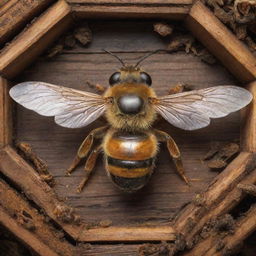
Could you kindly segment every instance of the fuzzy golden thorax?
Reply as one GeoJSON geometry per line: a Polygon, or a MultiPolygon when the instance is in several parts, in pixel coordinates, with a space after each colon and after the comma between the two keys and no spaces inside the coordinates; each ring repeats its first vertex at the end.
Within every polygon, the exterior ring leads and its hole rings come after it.
{"type": "Polygon", "coordinates": [[[151,126],[154,121],[156,117],[156,113],[153,107],[149,101],[149,98],[156,97],[154,90],[148,86],[144,84],[138,83],[133,83],[123,82],[125,83],[120,83],[112,87],[109,87],[105,93],[104,97],[110,98],[111,100],[108,105],[106,112],[106,118],[113,128],[119,129],[130,130],[134,131],[137,130],[142,130],[147,129],[151,126]],[[138,114],[132,115],[123,114],[120,110],[117,103],[118,98],[128,94],[134,94],[138,96],[143,99],[143,106],[141,110],[138,114]]]}

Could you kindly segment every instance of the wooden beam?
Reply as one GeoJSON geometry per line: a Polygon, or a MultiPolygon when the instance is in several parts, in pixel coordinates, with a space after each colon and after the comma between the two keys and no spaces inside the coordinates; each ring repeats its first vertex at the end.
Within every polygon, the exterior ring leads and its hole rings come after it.
{"type": "Polygon", "coordinates": [[[0,205],[0,224],[1,224],[11,232],[15,234],[23,243],[30,247],[31,243],[33,245],[32,248],[39,255],[59,256],[57,255],[60,255],[56,253],[34,236],[27,230],[18,224],[16,221],[3,211],[2,207],[0,205]]]}
{"type": "Polygon", "coordinates": [[[21,72],[39,55],[57,38],[67,29],[72,22],[71,10],[68,4],[64,0],[60,0],[52,6],[44,13],[32,24],[27,29],[17,36],[14,41],[4,48],[0,55],[0,74],[4,77],[9,79],[13,78],[21,72]]]}
{"type": "Polygon", "coordinates": [[[230,72],[242,82],[247,83],[254,81],[256,78],[256,59],[254,56],[244,44],[236,38],[236,36],[223,24],[217,19],[214,14],[199,1],[197,1],[191,9],[189,14],[185,20],[186,25],[189,29],[201,43],[205,45],[213,55],[217,57],[230,72]]]}
{"type": "Polygon", "coordinates": [[[253,99],[251,103],[243,110],[242,111],[241,132],[241,147],[243,151],[253,152],[256,153],[256,81],[250,83],[244,87],[247,89],[253,94],[253,99]]]}
{"type": "Polygon", "coordinates": [[[10,0],[0,7],[0,45],[4,43],[13,35],[19,30],[21,29],[30,21],[37,15],[45,9],[50,3],[55,0],[10,0]]]}
{"type": "Polygon", "coordinates": [[[1,77],[0,78],[0,148],[4,147],[5,145],[13,143],[12,142],[12,115],[11,104],[11,100],[9,96],[10,83],[5,79],[1,77]]]}
{"type": "Polygon", "coordinates": [[[250,210],[245,214],[236,222],[234,232],[226,237],[218,237],[218,234],[216,234],[213,231],[210,236],[198,244],[191,250],[181,255],[188,256],[210,256],[214,255],[215,256],[230,255],[237,252],[237,247],[251,234],[256,230],[256,206],[252,206],[250,210]],[[224,246],[220,250],[220,243],[224,246]]]}
{"type": "Polygon", "coordinates": [[[240,190],[235,189],[237,184],[243,181],[243,180],[248,181],[247,176],[250,173],[252,179],[256,180],[256,174],[255,170],[256,166],[254,154],[247,152],[241,152],[239,156],[231,162],[227,168],[213,180],[205,192],[200,194],[200,199],[198,203],[192,202],[183,209],[174,220],[173,227],[176,231],[183,234],[188,244],[191,244],[196,235],[201,231],[204,226],[211,218],[216,217],[231,209],[233,207],[240,202],[243,197],[240,190]]]}
{"type": "Polygon", "coordinates": [[[151,0],[153,1],[145,0],[126,1],[120,0],[99,0],[101,1],[93,0],[68,0],[67,2],[70,4],[74,13],[77,18],[156,18],[175,19],[180,20],[185,18],[189,11],[192,5],[193,1],[191,0],[159,0],[151,0]]]}
{"type": "Polygon", "coordinates": [[[56,211],[65,205],[60,201],[59,201],[56,195],[50,187],[44,182],[40,178],[40,177],[33,168],[22,159],[10,146],[6,146],[5,148],[0,151],[0,171],[7,177],[20,187],[25,194],[29,199],[33,201],[41,208],[42,208],[49,217],[57,222],[69,235],[75,239],[77,238],[81,231],[81,227],[76,225],[71,221],[68,223],[63,222],[58,216],[62,215],[56,211]]]}
{"type": "Polygon", "coordinates": [[[137,226],[139,227],[118,227],[98,228],[94,228],[84,231],[78,238],[79,241],[96,242],[102,241],[105,242],[111,241],[114,242],[119,242],[126,241],[130,242],[134,241],[138,242],[147,241],[174,241],[176,237],[174,230],[171,226],[147,227],[143,227],[137,226]]]}
{"type": "Polygon", "coordinates": [[[75,254],[74,247],[71,245],[64,239],[59,239],[58,234],[59,231],[54,228],[51,223],[45,221],[45,216],[36,209],[30,205],[28,201],[1,179],[0,180],[0,223],[10,231],[13,235],[21,240],[26,246],[30,248],[40,256],[48,255],[57,256],[57,255],[70,256],[75,254]]]}

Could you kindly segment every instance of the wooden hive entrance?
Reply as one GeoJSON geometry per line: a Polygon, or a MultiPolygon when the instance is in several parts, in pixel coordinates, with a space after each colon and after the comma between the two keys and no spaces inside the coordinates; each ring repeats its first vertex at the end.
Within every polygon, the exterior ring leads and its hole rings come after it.
{"type": "MultiPolygon", "coordinates": [[[[77,241],[88,242],[111,241],[174,241],[177,234],[182,233],[187,243],[192,240],[192,236],[198,233],[206,222],[212,217],[228,212],[235,204],[225,204],[225,211],[221,204],[222,192],[228,186],[233,190],[242,179],[249,179],[245,174],[246,164],[251,161],[252,152],[255,152],[253,106],[249,107],[243,123],[242,140],[242,152],[221,175],[216,177],[212,186],[207,189],[207,186],[217,174],[209,171],[201,161],[202,157],[209,150],[211,141],[230,141],[239,140],[239,114],[235,113],[224,119],[213,120],[209,127],[193,132],[185,132],[172,127],[166,121],[160,121],[157,125],[172,135],[180,148],[188,177],[194,180],[191,188],[187,187],[177,175],[165,147],[161,147],[155,172],[149,184],[141,191],[133,195],[124,195],[112,185],[105,173],[102,161],[97,164],[96,169],[85,189],[81,194],[76,194],[75,190],[83,175],[82,165],[71,177],[64,177],[64,171],[72,160],[79,145],[88,132],[105,121],[99,120],[86,128],[73,130],[58,127],[51,118],[42,117],[19,106],[13,119],[12,112],[13,107],[7,94],[12,81],[18,82],[32,80],[43,81],[89,91],[93,90],[84,84],[88,81],[107,86],[108,78],[119,66],[117,62],[100,49],[104,48],[116,52],[128,63],[133,63],[146,52],[164,47],[164,42],[152,32],[152,22],[139,20],[113,21],[89,20],[94,40],[88,48],[76,48],[67,52],[50,61],[40,59],[28,69],[23,71],[45,48],[73,24],[71,13],[79,18],[98,18],[99,14],[104,18],[159,18],[184,19],[187,26],[204,45],[217,57],[236,78],[232,76],[221,65],[209,66],[203,63],[196,57],[184,53],[166,54],[160,53],[153,56],[143,64],[143,68],[152,76],[154,88],[159,95],[166,94],[170,85],[179,82],[194,84],[199,88],[222,84],[245,84],[254,93],[256,70],[256,60],[242,44],[199,2],[195,3],[190,11],[191,2],[182,0],[183,8],[174,0],[167,4],[157,0],[153,5],[145,1],[137,1],[132,5],[120,5],[121,1],[101,1],[97,4],[92,1],[76,1],[70,0],[68,5],[65,1],[58,1],[46,10],[38,19],[22,32],[8,45],[4,47],[0,57],[1,86],[0,108],[1,114],[0,145],[1,143],[0,166],[2,174],[13,182],[71,237],[77,241]],[[13,150],[13,138],[17,141],[25,141],[30,143],[40,157],[47,161],[50,172],[54,175],[56,182],[54,189],[57,195],[42,181],[28,164],[13,150]],[[75,209],[86,223],[95,227],[88,229],[83,225],[75,225],[71,220],[69,224],[56,216],[56,207],[63,204],[56,196],[75,209]],[[200,193],[205,190],[204,197],[206,205],[188,204],[171,226],[170,220],[181,206],[192,200],[195,193],[200,193]],[[97,225],[109,219],[112,224],[107,229],[97,225]],[[203,209],[205,205],[214,212],[210,215],[208,210],[203,209]],[[189,229],[188,217],[194,226],[189,229]],[[12,132],[12,119],[16,132],[12,132]]],[[[254,170],[250,182],[256,182],[254,170]]],[[[202,250],[195,255],[204,255],[202,250]]],[[[224,194],[227,201],[230,194],[224,194]]]]}

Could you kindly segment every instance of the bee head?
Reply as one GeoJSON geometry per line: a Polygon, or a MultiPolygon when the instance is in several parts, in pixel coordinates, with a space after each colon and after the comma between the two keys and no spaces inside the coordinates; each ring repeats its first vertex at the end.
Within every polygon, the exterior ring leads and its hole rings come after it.
{"type": "Polygon", "coordinates": [[[127,65],[117,56],[110,52],[105,51],[116,58],[122,63],[122,67],[116,72],[112,74],[109,80],[110,87],[107,90],[104,96],[111,99],[106,112],[107,121],[115,128],[132,130],[137,129],[146,129],[152,124],[156,116],[154,108],[149,103],[149,98],[156,97],[154,90],[151,87],[152,81],[150,75],[143,71],[138,65],[146,58],[156,52],[145,55],[134,65],[127,65]]]}

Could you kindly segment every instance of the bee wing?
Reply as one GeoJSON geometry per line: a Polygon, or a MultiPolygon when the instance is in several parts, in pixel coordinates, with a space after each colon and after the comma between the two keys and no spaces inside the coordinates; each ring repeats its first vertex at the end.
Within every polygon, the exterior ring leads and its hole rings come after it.
{"type": "Polygon", "coordinates": [[[10,96],[17,102],[23,106],[44,116],[55,116],[55,122],[61,126],[71,128],[78,128],[86,126],[95,120],[105,112],[106,103],[103,97],[99,95],[69,88],[50,84],[42,82],[23,82],[13,87],[9,92],[10,96]]]}
{"type": "Polygon", "coordinates": [[[155,108],[157,112],[171,124],[179,128],[186,130],[194,130],[205,127],[210,124],[210,118],[216,118],[223,117],[244,107],[249,104],[252,99],[252,94],[245,89],[234,86],[217,86],[198,90],[159,97],[155,102],[155,108]]]}

